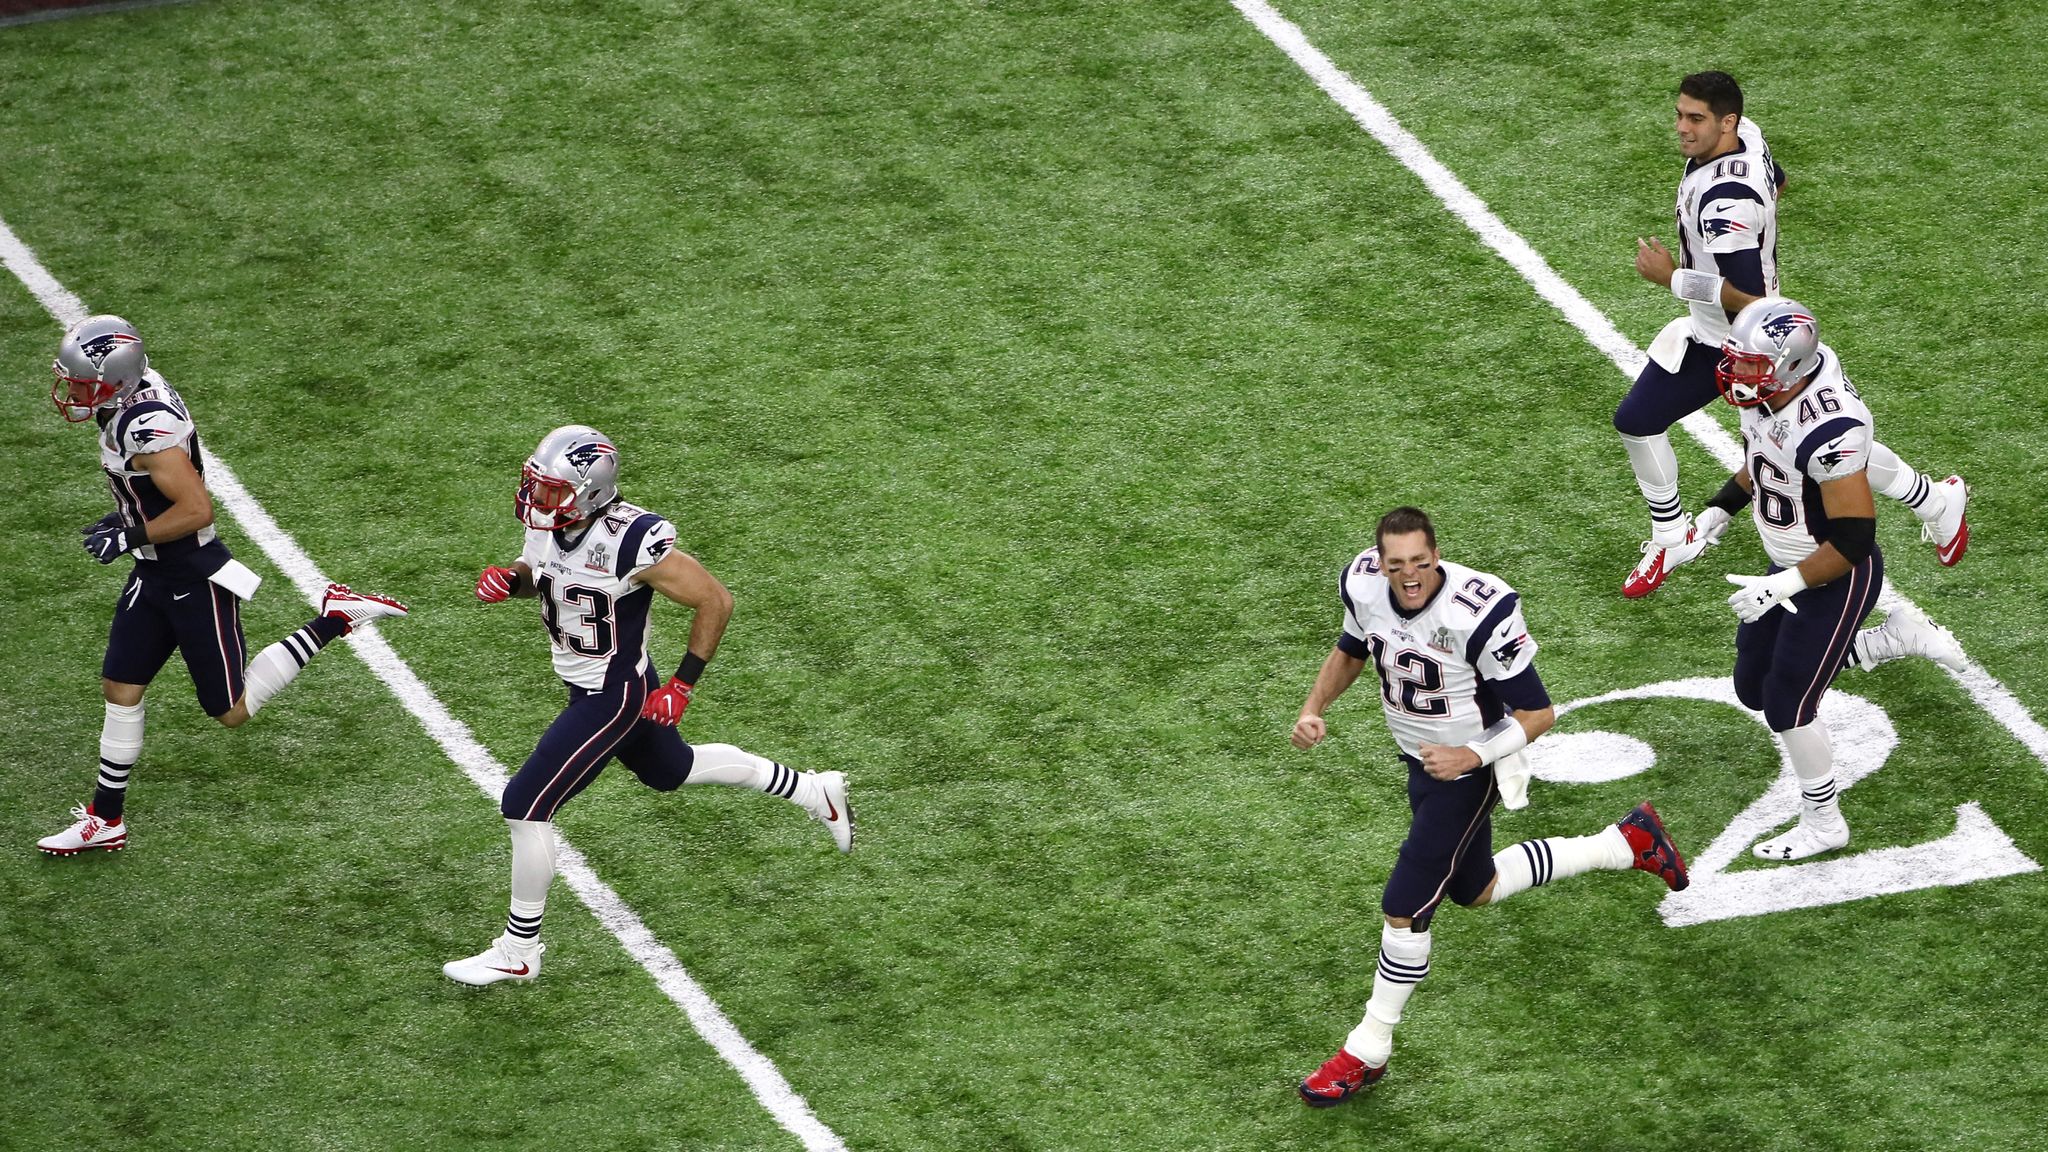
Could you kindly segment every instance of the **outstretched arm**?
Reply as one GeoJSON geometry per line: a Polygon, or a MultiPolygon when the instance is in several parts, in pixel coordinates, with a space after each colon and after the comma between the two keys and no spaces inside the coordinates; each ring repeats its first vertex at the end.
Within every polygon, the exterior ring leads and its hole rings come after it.
{"type": "Polygon", "coordinates": [[[637,575],[636,580],[653,588],[672,601],[693,609],[694,614],[688,642],[688,654],[706,662],[714,655],[732,614],[735,603],[731,593],[691,555],[681,552],[671,552],[637,575]]]}

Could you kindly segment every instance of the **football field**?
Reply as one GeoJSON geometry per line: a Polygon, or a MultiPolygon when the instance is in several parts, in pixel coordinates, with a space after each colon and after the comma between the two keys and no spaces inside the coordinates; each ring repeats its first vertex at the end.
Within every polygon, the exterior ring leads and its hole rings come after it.
{"type": "MultiPolygon", "coordinates": [[[[1023,1150],[2048,1148],[2039,1020],[2048,1009],[2048,688],[2042,291],[2048,11],[1986,4],[1938,18],[1914,3],[1409,5],[1311,0],[921,3],[196,1],[0,27],[0,364],[0,488],[14,496],[0,603],[0,1147],[1023,1150]],[[1841,676],[1829,707],[1855,841],[1834,858],[1775,869],[1745,851],[1793,813],[1769,732],[1726,699],[1734,627],[1721,574],[1765,569],[1749,524],[1644,602],[1619,596],[1647,519],[1610,418],[1638,351],[1681,306],[1632,271],[1636,236],[1671,237],[1676,81],[1704,67],[1736,74],[1790,181],[1779,215],[1784,287],[1816,312],[1892,448],[1922,471],[1971,481],[1969,556],[1943,569],[1908,511],[1880,498],[1877,531],[1894,588],[1957,633],[1975,666],[1959,679],[1922,660],[1841,676]],[[1335,579],[1389,506],[1428,508],[1446,555],[1517,587],[1560,718],[1527,810],[1496,814],[1495,843],[1588,832],[1652,798],[1696,872],[1683,898],[1638,873],[1583,876],[1489,909],[1446,908],[1385,1082],[1336,1110],[1308,1111],[1293,1090],[1355,1024],[1372,985],[1382,887],[1407,824],[1403,770],[1366,684],[1331,709],[1331,740],[1304,754],[1286,736],[1341,619],[1335,579]],[[503,929],[509,850],[489,788],[523,760],[564,699],[533,604],[478,605],[475,573],[518,554],[518,468],[548,428],[588,422],[618,442],[626,498],[665,513],[739,607],[681,730],[852,778],[862,840],[848,858],[799,809],[729,788],[653,793],[615,767],[560,815],[586,869],[553,889],[540,980],[474,991],[438,971],[503,929]],[[175,661],[153,685],[126,852],[50,860],[31,847],[89,796],[101,717],[97,667],[125,565],[95,566],[75,532],[108,510],[91,434],[56,417],[45,373],[69,307],[126,315],[238,486],[215,485],[224,539],[266,582],[243,613],[252,652],[304,623],[311,572],[406,599],[413,617],[322,656],[246,729],[221,731],[175,661]]],[[[1720,406],[1697,436],[1674,435],[1691,509],[1723,481],[1720,406]]],[[[655,609],[656,666],[681,656],[687,613],[655,609]]]]}

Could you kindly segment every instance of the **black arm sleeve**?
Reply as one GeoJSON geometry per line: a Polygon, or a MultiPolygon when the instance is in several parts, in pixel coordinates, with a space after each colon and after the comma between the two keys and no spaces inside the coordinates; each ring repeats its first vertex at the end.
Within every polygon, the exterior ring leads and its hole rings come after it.
{"type": "Polygon", "coordinates": [[[1714,497],[1710,498],[1706,504],[1710,507],[1721,508],[1732,517],[1748,505],[1752,499],[1752,493],[1739,483],[1735,475],[1731,476],[1714,497]]]}
{"type": "Polygon", "coordinates": [[[1766,289],[1761,264],[1761,251],[1754,248],[1715,254],[1716,267],[1721,275],[1738,289],[1753,296],[1765,296],[1769,294],[1766,289]]]}
{"type": "Polygon", "coordinates": [[[1834,518],[1830,520],[1827,540],[1852,566],[1860,563],[1871,555],[1874,549],[1874,518],[1866,517],[1834,518]]]}
{"type": "Polygon", "coordinates": [[[1533,664],[1520,673],[1505,680],[1491,680],[1487,682],[1500,701],[1513,711],[1538,711],[1551,706],[1551,699],[1533,664]]]}

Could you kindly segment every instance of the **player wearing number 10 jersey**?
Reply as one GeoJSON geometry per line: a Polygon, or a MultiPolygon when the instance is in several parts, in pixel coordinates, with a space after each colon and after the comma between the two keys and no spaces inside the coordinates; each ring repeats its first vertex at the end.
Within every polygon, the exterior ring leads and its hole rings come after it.
{"type": "Polygon", "coordinates": [[[513,843],[511,907],[506,932],[482,953],[443,965],[446,976],[473,986],[535,977],[543,948],[537,936],[555,869],[554,815],[615,757],[650,787],[667,792],[684,784],[719,783],[772,793],[798,804],[827,826],[842,853],[853,846],[853,816],[843,773],[798,772],[729,744],[686,745],[674,730],[731,616],[732,596],[695,558],[676,549],[676,530],[666,519],[619,498],[616,446],[593,428],[567,425],[548,434],[525,466],[515,509],[528,530],[522,556],[511,568],[486,568],[475,592],[487,604],[518,596],[537,597],[551,643],[554,669],[569,689],[570,700],[505,790],[500,803],[513,843]],[[674,676],[659,686],[649,657],[650,612],[655,592],[694,610],[687,652],[674,676]]]}
{"type": "Polygon", "coordinates": [[[1527,775],[1519,753],[1555,722],[1551,702],[1532,661],[1538,647],[1527,631],[1517,593],[1497,577],[1440,559],[1430,518],[1415,508],[1398,508],[1381,518],[1374,547],[1356,556],[1340,576],[1344,626],[1294,725],[1292,743],[1310,749],[1326,737],[1325,709],[1371,664],[1388,724],[1406,766],[1411,823],[1382,896],[1383,925],[1375,978],[1364,1018],[1336,1054],[1302,1082],[1298,1092],[1309,1106],[1332,1106],[1382,1077],[1392,1050],[1392,1032],[1411,992],[1429,970],[1431,918],[1444,897],[1469,907],[1496,903],[1522,890],[1590,870],[1642,869],[1658,876],[1674,891],[1688,884],[1683,860],[1647,802],[1592,836],[1534,839],[1492,854],[1490,814],[1498,799],[1520,808],[1527,775]]]}

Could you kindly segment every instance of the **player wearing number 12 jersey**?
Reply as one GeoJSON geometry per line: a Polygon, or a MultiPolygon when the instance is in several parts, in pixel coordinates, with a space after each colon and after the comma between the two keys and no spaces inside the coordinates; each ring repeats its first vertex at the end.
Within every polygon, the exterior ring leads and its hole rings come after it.
{"type": "Polygon", "coordinates": [[[1522,807],[1526,776],[1520,750],[1552,727],[1555,712],[1533,661],[1538,646],[1527,631],[1517,593],[1497,577],[1440,559],[1430,518],[1415,508],[1398,508],[1381,518],[1374,547],[1358,555],[1339,577],[1344,626],[1293,727],[1292,743],[1309,750],[1327,735],[1323,711],[1371,666],[1387,721],[1406,764],[1411,823],[1382,896],[1383,924],[1376,973],[1365,1015],[1337,1053],[1301,1083],[1299,1094],[1311,1107],[1334,1105],[1382,1077],[1392,1050],[1392,1032],[1415,985],[1429,973],[1432,917],[1444,897],[1470,907],[1496,903],[1525,889],[1590,870],[1645,869],[1676,891],[1688,885],[1683,859],[1647,802],[1592,836],[1539,838],[1492,853],[1490,811],[1504,795],[1511,807],[1522,807]]]}
{"type": "Polygon", "coordinates": [[[555,870],[554,815],[615,757],[650,787],[666,792],[686,784],[726,784],[778,795],[801,806],[827,827],[841,852],[852,850],[854,825],[845,776],[838,772],[800,772],[729,744],[686,745],[674,730],[731,617],[732,595],[695,558],[676,549],[676,529],[663,517],[619,499],[616,446],[592,427],[568,426],[549,432],[525,466],[515,509],[528,530],[520,559],[509,568],[488,567],[477,581],[476,596],[488,604],[516,597],[538,597],[556,673],[568,688],[570,700],[505,789],[500,803],[513,843],[511,902],[506,931],[482,953],[443,965],[446,976],[469,985],[532,979],[540,969],[540,923],[555,870]],[[650,611],[656,593],[694,610],[687,652],[673,677],[660,684],[649,656],[650,611]]]}

